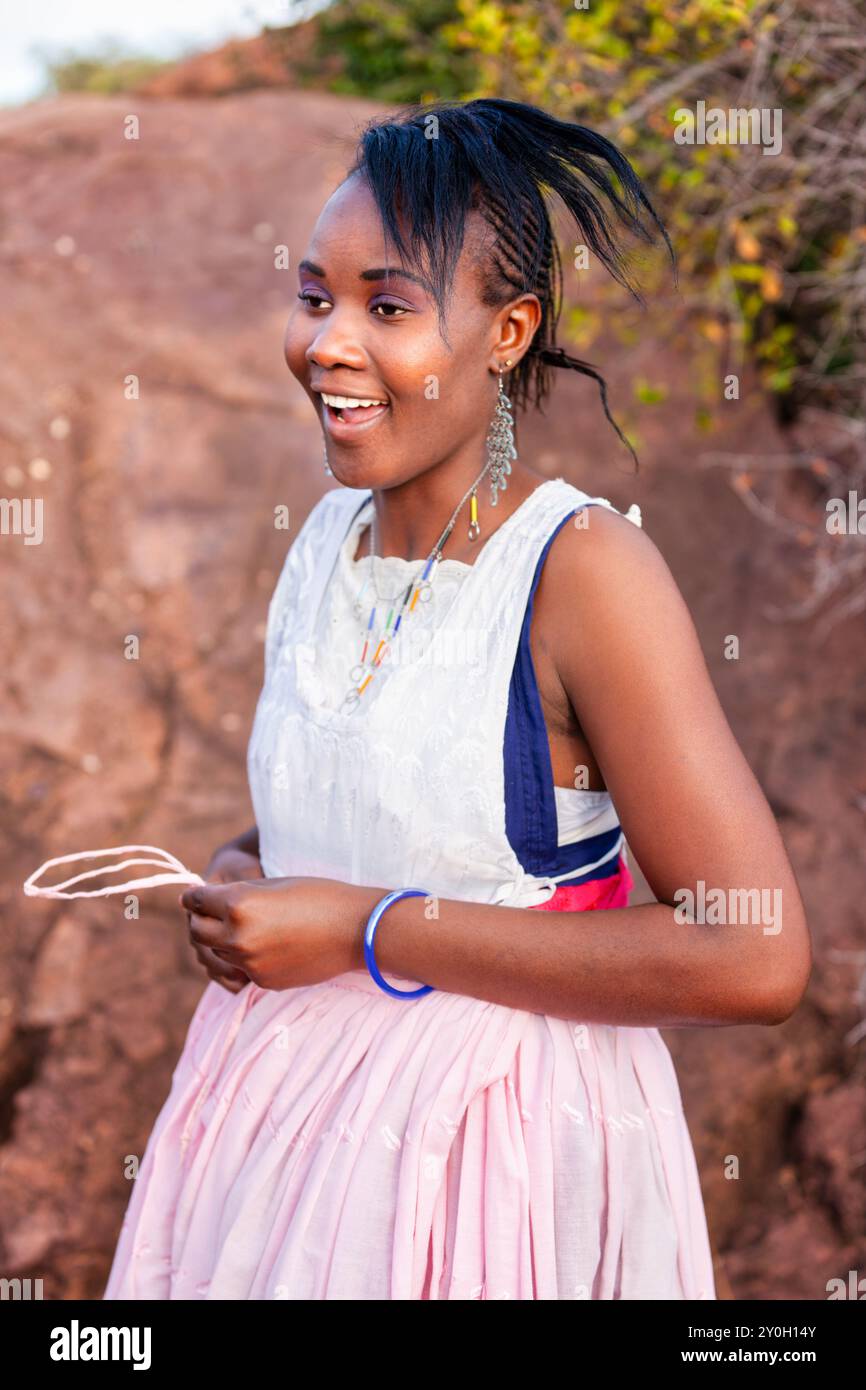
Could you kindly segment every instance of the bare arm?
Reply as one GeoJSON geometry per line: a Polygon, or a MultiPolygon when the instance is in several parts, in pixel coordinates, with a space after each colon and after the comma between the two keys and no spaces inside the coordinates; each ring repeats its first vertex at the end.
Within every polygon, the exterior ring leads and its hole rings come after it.
{"type": "MultiPolygon", "coordinates": [[[[656,546],[627,520],[594,506],[587,529],[565,525],[551,547],[536,596],[536,610],[557,658],[560,678],[617,807],[626,836],[658,900],[657,904],[596,912],[556,913],[438,900],[438,919],[427,919],[423,899],[403,899],[387,910],[376,932],[376,956],[381,968],[450,991],[553,1016],[617,1025],[673,1027],[692,1024],[779,1023],[791,1015],[803,996],[811,968],[811,946],[800,895],[771,810],[723,715],[686,606],[656,546]],[[684,889],[700,896],[700,882],[739,909],[739,920],[679,921],[684,889]],[[756,918],[750,891],[764,889],[781,909],[780,923],[756,918]]],[[[363,920],[384,890],[354,889],[355,964],[363,969],[363,920]]]]}

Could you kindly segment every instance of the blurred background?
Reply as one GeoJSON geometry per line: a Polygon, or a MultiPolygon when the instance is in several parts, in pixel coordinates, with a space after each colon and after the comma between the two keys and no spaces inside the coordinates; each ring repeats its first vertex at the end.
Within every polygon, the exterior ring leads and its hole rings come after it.
{"type": "Polygon", "coordinates": [[[142,894],[138,920],[127,919],[122,898],[61,903],[24,898],[20,883],[48,855],[135,841],[163,846],[201,872],[215,845],[252,823],[244,756],[261,677],[266,607],[290,540],[326,486],[317,420],[281,358],[297,263],[322,203],[342,176],[364,120],[403,102],[492,95],[527,100],[608,134],[633,160],[677,247],[679,286],[661,254],[634,253],[643,309],[597,267],[573,271],[568,246],[560,342],[605,373],[613,412],[641,456],[639,474],[604,418],[593,382],[559,373],[548,413],[521,420],[521,453],[541,474],[564,477],[624,510],[634,500],[684,591],[728,718],[775,812],[807,904],[816,962],[806,1002],[784,1026],[667,1030],[698,1158],[722,1299],[825,1299],[827,1281],[864,1267],[866,944],[864,937],[866,494],[864,303],[866,299],[866,30],[863,3],[647,0],[638,6],[494,0],[363,0],[305,5],[152,0],[145,8],[39,1],[4,13],[0,89],[0,263],[6,351],[0,361],[2,514],[2,933],[0,937],[0,1275],[43,1278],[45,1298],[100,1298],[130,1190],[126,1156],[142,1154],[206,978],[190,950],[173,888],[142,894]],[[700,107],[781,112],[782,148],[770,154],[757,141],[678,142],[679,113],[700,107]],[[27,539],[24,520],[39,500],[44,531],[27,539]],[[273,528],[278,504],[290,507],[290,533],[273,528]]]}

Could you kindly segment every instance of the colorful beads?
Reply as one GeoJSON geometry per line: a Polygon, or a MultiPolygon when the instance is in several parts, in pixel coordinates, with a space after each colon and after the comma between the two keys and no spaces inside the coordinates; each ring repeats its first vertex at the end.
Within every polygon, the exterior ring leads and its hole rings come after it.
{"type": "MultiPolygon", "coordinates": [[[[436,567],[442,558],[442,551],[454,528],[457,516],[465,501],[470,498],[471,519],[469,531],[470,539],[475,540],[479,532],[476,489],[490,466],[488,462],[452,513],[436,544],[424,563],[420,576],[408,584],[392,631],[391,626],[397,606],[392,600],[384,627],[369,668],[367,659],[376,612],[374,602],[366,628],[362,633],[363,645],[360,661],[350,670],[350,680],[355,688],[349,690],[344,700],[344,707],[353,708],[390,651],[389,640],[397,636],[405,612],[413,612],[417,603],[428,603],[432,597],[432,582],[436,567]],[[355,684],[366,669],[367,675],[360,685],[355,684]]],[[[367,582],[371,581],[376,589],[372,568],[355,601],[356,614],[360,617],[362,596],[367,582]]],[[[376,554],[371,541],[371,556],[376,554]]]]}

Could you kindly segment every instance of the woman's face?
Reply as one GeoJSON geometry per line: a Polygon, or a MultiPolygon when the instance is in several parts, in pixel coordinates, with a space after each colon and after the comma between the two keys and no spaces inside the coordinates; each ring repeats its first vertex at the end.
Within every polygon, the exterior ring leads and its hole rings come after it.
{"type": "Polygon", "coordinates": [[[284,341],[287,365],[309,394],[324,427],[329,463],[336,477],[347,487],[384,488],[406,480],[463,451],[483,464],[483,444],[495,404],[496,374],[490,370],[506,357],[519,358],[507,310],[494,310],[480,302],[476,257],[481,254],[487,226],[477,213],[472,213],[454,282],[446,326],[450,347],[440,335],[436,304],[414,271],[404,270],[394,250],[389,255],[375,202],[362,176],[354,175],[338,188],[325,205],[298,270],[299,301],[290,316],[284,341]],[[374,403],[357,407],[342,403],[349,400],[374,403]]]}

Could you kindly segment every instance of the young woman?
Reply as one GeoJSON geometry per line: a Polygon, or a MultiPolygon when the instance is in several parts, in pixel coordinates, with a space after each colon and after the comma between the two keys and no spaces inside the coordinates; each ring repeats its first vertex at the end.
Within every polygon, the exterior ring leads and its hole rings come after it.
{"type": "MultiPolygon", "coordinates": [[[[511,406],[541,405],[558,364],[596,374],[555,346],[562,274],[547,201],[557,194],[573,219],[578,240],[624,284],[616,223],[650,240],[662,227],[632,167],[606,138],[516,102],[484,100],[404,112],[363,132],[355,164],[323,208],[302,261],[285,347],[289,368],[307,391],[325,434],[325,470],[337,478],[294,538],[269,609],[264,678],[247,760],[257,825],[215,853],[201,886],[182,893],[194,945],[212,980],[201,999],[134,1187],[105,1294],[106,1299],[714,1299],[716,1290],[699,1180],[672,1062],[659,1027],[782,1022],[798,1006],[810,969],[809,937],[797,888],[770,810],[720,711],[686,607],[659,552],[633,521],[559,477],[544,480],[513,447],[511,406]],[[702,883],[740,903],[764,888],[781,889],[784,922],[683,920],[680,894],[702,883]],[[659,901],[629,908],[626,838],[659,901]]],[[[581,445],[568,468],[580,476],[581,445]]]]}

